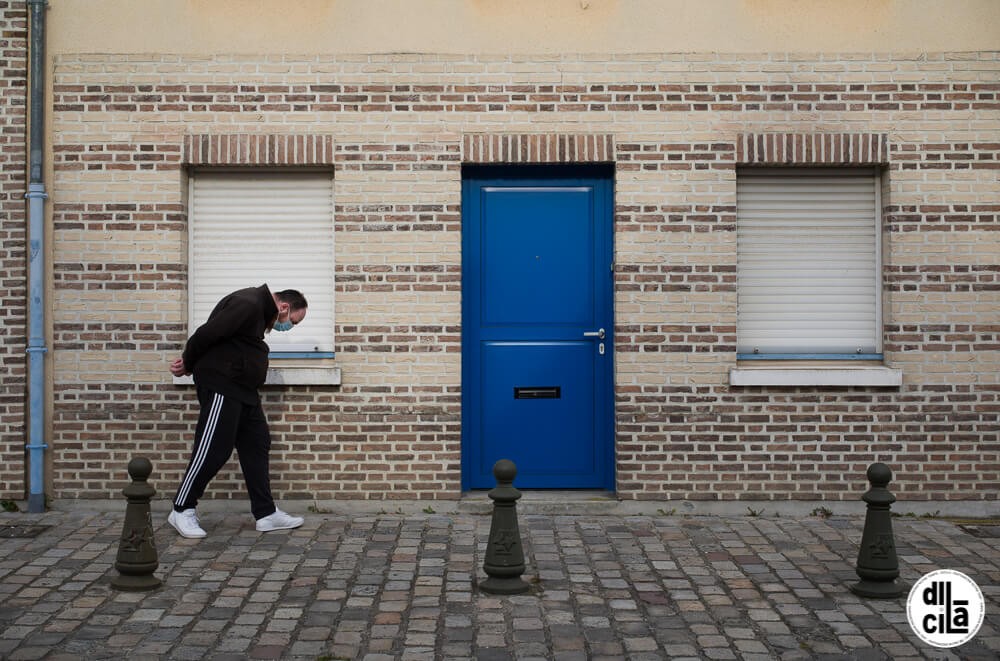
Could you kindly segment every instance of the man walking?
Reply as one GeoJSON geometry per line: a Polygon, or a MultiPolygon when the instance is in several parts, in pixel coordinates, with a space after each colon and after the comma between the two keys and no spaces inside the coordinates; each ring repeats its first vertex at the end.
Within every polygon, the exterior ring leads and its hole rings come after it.
{"type": "Polygon", "coordinates": [[[206,536],[197,519],[196,505],[211,481],[236,449],[249,496],[257,530],[263,532],[295,528],[304,524],[302,518],[289,515],[276,507],[271,494],[269,468],[270,433],[257,389],[264,383],[267,374],[269,349],[263,338],[271,330],[288,331],[304,319],[308,304],[300,292],[289,289],[272,294],[267,285],[232,292],[218,303],[207,320],[187,341],[182,357],[173,361],[169,369],[174,376],[193,375],[201,408],[191,460],[175,497],[168,521],[184,538],[201,538],[206,536]]]}

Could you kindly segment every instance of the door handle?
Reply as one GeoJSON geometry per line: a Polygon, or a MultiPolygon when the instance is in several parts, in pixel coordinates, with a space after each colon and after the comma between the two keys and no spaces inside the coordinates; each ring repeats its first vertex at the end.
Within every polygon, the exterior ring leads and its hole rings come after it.
{"type": "Polygon", "coordinates": [[[597,331],[587,331],[583,333],[583,337],[595,337],[602,340],[605,339],[606,334],[604,328],[601,328],[597,331]]]}

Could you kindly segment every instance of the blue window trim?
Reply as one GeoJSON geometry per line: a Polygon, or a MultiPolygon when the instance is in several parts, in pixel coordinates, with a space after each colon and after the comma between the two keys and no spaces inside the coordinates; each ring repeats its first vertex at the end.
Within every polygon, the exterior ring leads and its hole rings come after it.
{"type": "Polygon", "coordinates": [[[268,355],[270,359],[324,359],[335,358],[335,352],[318,352],[272,352],[268,355]]]}
{"type": "Polygon", "coordinates": [[[737,359],[742,361],[763,360],[832,360],[855,361],[879,361],[883,360],[883,354],[879,353],[861,354],[825,354],[803,353],[789,354],[737,353],[737,359]]]}

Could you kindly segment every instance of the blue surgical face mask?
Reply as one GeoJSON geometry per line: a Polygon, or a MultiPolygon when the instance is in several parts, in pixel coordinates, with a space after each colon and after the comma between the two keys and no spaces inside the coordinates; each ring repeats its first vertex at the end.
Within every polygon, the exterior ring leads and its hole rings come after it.
{"type": "Polygon", "coordinates": [[[281,313],[279,310],[279,314],[274,323],[273,329],[280,332],[284,332],[289,331],[293,328],[294,324],[291,320],[291,311],[289,306],[288,311],[288,316],[285,321],[281,321],[280,318],[281,313]]]}

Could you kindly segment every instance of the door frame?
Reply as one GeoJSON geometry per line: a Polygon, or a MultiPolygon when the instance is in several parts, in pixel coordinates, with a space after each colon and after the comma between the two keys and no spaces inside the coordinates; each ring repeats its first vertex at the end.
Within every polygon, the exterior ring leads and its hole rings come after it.
{"type": "Polygon", "coordinates": [[[615,169],[613,163],[585,163],[581,164],[515,164],[493,165],[466,164],[462,165],[461,192],[462,262],[462,293],[461,316],[462,321],[461,396],[461,482],[463,490],[469,490],[473,456],[465,432],[480,420],[471,409],[476,405],[473,395],[465,385],[475,382],[474,367],[477,363],[471,354],[470,325],[465,322],[472,311],[467,308],[470,300],[479,304],[480,296],[469,296],[471,275],[470,260],[475,256],[475,267],[480,268],[478,260],[479,250],[471,245],[473,233],[467,230],[470,193],[485,182],[496,185],[530,182],[537,185],[539,180],[563,181],[569,186],[572,180],[598,180],[601,184],[597,193],[597,233],[607,265],[595,264],[595,269],[608,268],[608,285],[595,295],[604,297],[609,322],[605,342],[606,357],[599,380],[597,399],[604,404],[604,411],[597,411],[596,436],[604,441],[600,445],[602,473],[594,489],[615,490],[616,477],[615,396],[615,376],[614,241],[615,237],[614,208],[615,169]]]}

